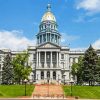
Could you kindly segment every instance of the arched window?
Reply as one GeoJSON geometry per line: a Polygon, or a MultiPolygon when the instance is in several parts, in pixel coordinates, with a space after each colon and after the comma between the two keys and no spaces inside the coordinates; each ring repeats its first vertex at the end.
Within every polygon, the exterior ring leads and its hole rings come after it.
{"type": "Polygon", "coordinates": [[[53,75],[53,79],[56,80],[56,72],[54,70],[53,75]]]}
{"type": "Polygon", "coordinates": [[[44,79],[44,72],[41,72],[41,79],[44,79]]]}
{"type": "Polygon", "coordinates": [[[51,72],[47,71],[47,78],[50,78],[50,73],[51,72]]]}

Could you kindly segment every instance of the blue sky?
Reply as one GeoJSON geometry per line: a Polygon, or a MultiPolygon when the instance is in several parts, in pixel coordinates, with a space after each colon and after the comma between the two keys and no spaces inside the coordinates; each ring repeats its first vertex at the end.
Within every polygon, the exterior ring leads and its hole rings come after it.
{"type": "Polygon", "coordinates": [[[100,48],[100,0],[0,0],[0,48],[9,48],[15,50],[23,49],[27,47],[27,45],[34,45],[36,40],[36,38],[35,36],[38,32],[38,26],[44,13],[45,13],[47,4],[50,3],[52,7],[52,11],[56,18],[57,22],[59,26],[59,31],[62,35],[62,43],[60,44],[64,44],[66,45],[71,47],[69,48],[78,48],[82,49],[83,48],[87,48],[91,43],[94,47],[95,48],[100,48]]]}

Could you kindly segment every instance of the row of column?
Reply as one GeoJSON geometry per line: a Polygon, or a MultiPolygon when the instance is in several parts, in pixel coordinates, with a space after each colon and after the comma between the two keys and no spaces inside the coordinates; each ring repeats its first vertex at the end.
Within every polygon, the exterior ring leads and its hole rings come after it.
{"type": "MultiPolygon", "coordinates": [[[[38,51],[37,51],[37,58],[36,56],[37,60],[37,67],[41,67],[41,66],[40,57],[41,59],[40,54],[42,52],[38,51]]],[[[55,52],[58,53],[56,55],[57,61],[56,59],[57,63],[56,61],[57,68],[60,62],[60,53],[59,52],[55,52]],[[58,55],[59,55],[59,56],[58,57],[58,55]]],[[[46,51],[43,53],[45,53],[44,60],[45,58],[44,62],[44,66],[47,67],[47,58],[46,60],[47,56],[46,51]]],[[[53,67],[52,58],[52,54],[53,54],[51,50],[50,55],[50,67],[53,67]]]]}
{"type": "Polygon", "coordinates": [[[49,41],[52,42],[59,44],[60,40],[59,36],[58,35],[54,34],[53,42],[52,40],[51,37],[52,39],[51,35],[53,34],[48,33],[46,34],[45,33],[45,38],[46,40],[44,42],[44,36],[43,38],[44,34],[38,36],[37,43],[40,44],[46,42],[48,42],[47,38],[48,39],[49,37],[49,41]],[[57,38],[55,37],[57,36],[57,38]],[[56,43],[55,41],[56,39],[56,43]],[[48,37],[47,35],[48,34],[48,37]]]}

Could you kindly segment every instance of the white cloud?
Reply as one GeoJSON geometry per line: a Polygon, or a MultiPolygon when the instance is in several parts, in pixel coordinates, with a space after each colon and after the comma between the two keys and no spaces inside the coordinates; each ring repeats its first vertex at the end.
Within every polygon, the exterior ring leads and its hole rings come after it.
{"type": "Polygon", "coordinates": [[[68,43],[75,40],[79,39],[79,36],[69,35],[66,33],[61,33],[62,37],[61,38],[61,44],[68,43]]]}
{"type": "Polygon", "coordinates": [[[86,14],[91,14],[95,13],[100,12],[100,0],[79,0],[78,4],[77,2],[77,7],[75,8],[79,9],[83,9],[87,11],[88,13],[86,14]]]}
{"type": "Polygon", "coordinates": [[[2,30],[4,31],[0,31],[0,49],[5,49],[5,48],[13,50],[22,50],[26,49],[28,45],[34,45],[36,42],[36,40],[31,40],[27,38],[22,35],[24,33],[22,31],[18,31],[14,30],[10,31],[2,30]]]}
{"type": "Polygon", "coordinates": [[[97,40],[92,44],[93,48],[98,49],[100,49],[100,39],[97,40]]]}

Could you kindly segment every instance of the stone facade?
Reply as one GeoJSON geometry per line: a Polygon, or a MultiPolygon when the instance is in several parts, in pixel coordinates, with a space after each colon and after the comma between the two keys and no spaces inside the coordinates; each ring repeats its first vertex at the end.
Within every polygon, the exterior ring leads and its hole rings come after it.
{"type": "MultiPolygon", "coordinates": [[[[43,83],[48,83],[46,82],[52,83],[57,82],[59,83],[68,82],[70,81],[72,77],[70,71],[71,73],[71,67],[73,63],[74,62],[78,62],[78,60],[79,56],[83,56],[85,51],[70,51],[70,48],[65,46],[66,47],[64,47],[60,45],[61,35],[58,31],[58,27],[55,16],[52,14],[50,5],[47,6],[47,10],[46,12],[43,16],[41,22],[39,26],[39,31],[37,35],[36,34],[37,40],[37,45],[35,46],[29,46],[27,50],[29,54],[29,57],[28,64],[31,65],[32,71],[29,77],[30,81],[30,82],[43,83]]],[[[0,83],[2,82],[1,77],[2,79],[2,75],[3,59],[4,57],[7,52],[11,52],[13,58],[16,54],[20,53],[19,51],[13,52],[15,51],[9,51],[1,50],[0,53],[0,83]]],[[[100,52],[96,52],[98,53],[99,56],[100,54],[100,52]]]]}

